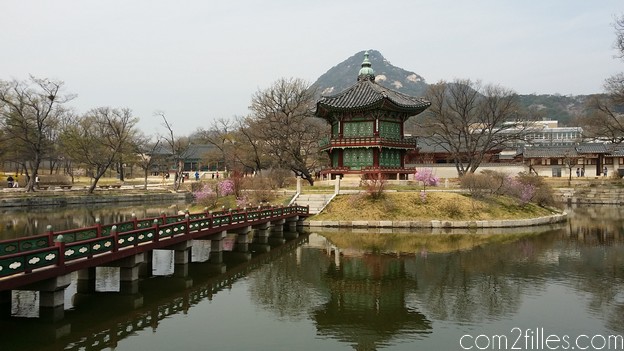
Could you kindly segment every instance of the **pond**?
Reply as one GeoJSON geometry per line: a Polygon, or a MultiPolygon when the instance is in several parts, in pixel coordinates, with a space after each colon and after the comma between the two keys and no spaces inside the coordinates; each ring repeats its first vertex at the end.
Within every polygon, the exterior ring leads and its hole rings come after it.
{"type": "Polygon", "coordinates": [[[14,293],[14,317],[1,322],[0,350],[351,350],[480,350],[526,349],[539,350],[587,349],[620,350],[624,348],[624,260],[623,208],[614,206],[570,208],[571,216],[568,223],[546,228],[534,228],[502,234],[474,234],[387,233],[335,231],[306,233],[265,253],[256,253],[249,262],[228,262],[227,273],[216,275],[207,263],[191,263],[187,277],[177,277],[171,273],[172,259],[167,251],[162,252],[154,268],[158,275],[140,282],[139,294],[125,295],[116,292],[115,273],[103,274],[96,294],[77,294],[73,283],[66,291],[66,318],[61,322],[45,323],[36,319],[37,296],[24,292],[14,293]]]}

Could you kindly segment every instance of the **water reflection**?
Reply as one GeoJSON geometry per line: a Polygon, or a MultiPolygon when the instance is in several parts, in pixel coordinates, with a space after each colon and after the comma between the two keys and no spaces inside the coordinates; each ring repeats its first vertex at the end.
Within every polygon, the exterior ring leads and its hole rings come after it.
{"type": "MultiPolygon", "coordinates": [[[[569,222],[554,227],[532,228],[512,233],[465,234],[395,233],[332,231],[311,233],[281,247],[272,247],[267,254],[255,254],[250,262],[229,264],[226,274],[216,275],[209,264],[192,263],[187,277],[173,276],[171,255],[164,254],[162,263],[153,268],[165,275],[141,280],[139,294],[124,295],[112,292],[81,294],[69,288],[67,293],[74,303],[63,322],[47,325],[30,318],[0,322],[3,332],[0,349],[135,350],[152,349],[235,349],[360,350],[458,349],[458,338],[467,333],[493,335],[508,333],[513,328],[546,328],[549,333],[561,335],[624,333],[624,234],[621,208],[617,207],[573,208],[569,222]],[[34,333],[41,338],[29,338],[34,333]]],[[[193,257],[202,258],[210,246],[203,242],[203,247],[193,248],[193,257]]],[[[35,306],[34,297],[22,295],[22,303],[35,306]]],[[[103,278],[109,286],[115,278],[110,275],[103,278]]]]}
{"type": "Polygon", "coordinates": [[[130,220],[133,212],[139,218],[156,217],[162,212],[169,214],[176,214],[178,210],[184,210],[188,205],[183,202],[149,203],[121,204],[100,204],[80,206],[4,209],[0,210],[0,217],[2,221],[0,225],[0,240],[12,239],[27,236],[41,234],[45,232],[48,225],[52,226],[53,230],[57,231],[93,225],[98,217],[103,224],[113,223],[130,220]]]}

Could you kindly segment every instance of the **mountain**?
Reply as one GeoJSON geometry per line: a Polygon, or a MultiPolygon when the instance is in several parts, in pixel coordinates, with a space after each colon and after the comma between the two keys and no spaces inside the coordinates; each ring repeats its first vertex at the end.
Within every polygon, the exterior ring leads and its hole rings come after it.
{"type": "MultiPolygon", "coordinates": [[[[370,60],[376,76],[375,81],[380,84],[396,91],[412,96],[423,96],[427,88],[427,84],[422,76],[398,67],[394,66],[377,50],[368,50],[370,60]]],[[[317,94],[322,95],[333,95],[341,92],[348,88],[357,82],[357,78],[364,56],[365,51],[360,51],[332,68],[318,78],[316,82],[312,84],[312,87],[317,89],[317,94]]]]}
{"type": "MultiPolygon", "coordinates": [[[[560,121],[560,126],[572,126],[576,123],[575,119],[585,112],[585,104],[590,95],[564,96],[557,94],[551,94],[540,95],[528,94],[519,96],[520,105],[530,111],[535,118],[560,121]]],[[[423,77],[416,73],[392,65],[379,51],[372,49],[368,51],[371,64],[376,76],[376,82],[393,90],[412,96],[423,97],[426,92],[428,85],[423,77]]],[[[357,78],[364,56],[365,51],[360,51],[332,68],[322,75],[311,86],[316,89],[318,97],[322,95],[332,95],[342,92],[357,82],[357,78]]]]}

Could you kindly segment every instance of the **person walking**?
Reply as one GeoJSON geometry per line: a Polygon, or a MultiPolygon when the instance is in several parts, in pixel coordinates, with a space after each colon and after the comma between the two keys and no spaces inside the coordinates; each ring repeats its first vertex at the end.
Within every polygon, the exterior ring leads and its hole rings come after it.
{"type": "Polygon", "coordinates": [[[8,188],[12,188],[13,187],[14,179],[10,174],[7,179],[7,186],[8,188]]]}
{"type": "Polygon", "coordinates": [[[577,168],[576,173],[577,177],[580,177],[580,168],[577,168]]]}
{"type": "Polygon", "coordinates": [[[607,166],[604,166],[603,173],[604,177],[607,177],[608,170],[607,166]]]}

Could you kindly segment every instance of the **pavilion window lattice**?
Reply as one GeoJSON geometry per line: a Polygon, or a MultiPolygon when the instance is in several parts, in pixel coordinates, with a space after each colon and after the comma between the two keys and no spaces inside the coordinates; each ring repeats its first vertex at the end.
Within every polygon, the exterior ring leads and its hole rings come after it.
{"type": "Polygon", "coordinates": [[[375,122],[369,121],[363,122],[345,122],[344,127],[343,133],[344,137],[373,137],[373,123],[375,122]]]}
{"type": "Polygon", "coordinates": [[[401,140],[401,127],[399,123],[392,122],[386,121],[379,121],[379,133],[380,137],[390,139],[401,140]]]}
{"type": "Polygon", "coordinates": [[[379,167],[386,167],[397,168],[401,166],[401,151],[396,149],[389,149],[383,148],[379,156],[379,167]]]}
{"type": "Polygon", "coordinates": [[[355,170],[365,167],[373,166],[373,150],[369,148],[355,148],[353,149],[345,149],[343,159],[343,165],[355,170]]]}

